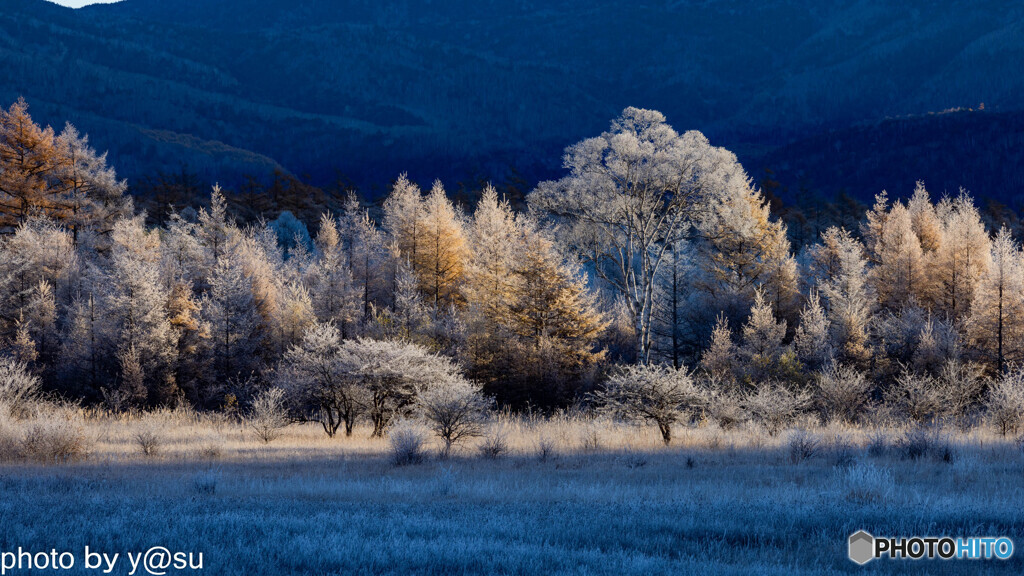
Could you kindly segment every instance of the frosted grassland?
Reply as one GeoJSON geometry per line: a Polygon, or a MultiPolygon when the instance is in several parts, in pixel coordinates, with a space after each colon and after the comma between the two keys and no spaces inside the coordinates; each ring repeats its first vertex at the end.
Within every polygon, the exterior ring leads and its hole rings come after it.
{"type": "MultiPolygon", "coordinates": [[[[920,435],[897,428],[810,427],[770,437],[755,427],[725,431],[711,425],[680,429],[672,446],[664,447],[656,430],[579,417],[539,418],[503,417],[491,424],[491,435],[507,450],[495,457],[485,457],[477,447],[489,439],[476,439],[442,460],[437,444],[428,444],[426,461],[418,465],[394,466],[387,441],[369,439],[369,429],[359,427],[352,438],[327,439],[315,425],[290,425],[277,440],[265,445],[244,425],[221,417],[166,411],[139,417],[80,412],[77,418],[88,444],[88,454],[74,462],[38,463],[11,460],[0,465],[0,543],[3,549],[81,550],[85,545],[114,552],[141,551],[155,545],[204,554],[204,572],[218,575],[297,574],[650,574],[1019,573],[1024,565],[1020,551],[1010,561],[875,561],[862,568],[846,559],[846,536],[862,527],[877,535],[1008,535],[1020,544],[1024,535],[1024,455],[1014,441],[981,429],[920,435]],[[148,457],[142,450],[143,439],[153,441],[148,457]]],[[[97,573],[79,569],[60,573],[97,573]]]]}

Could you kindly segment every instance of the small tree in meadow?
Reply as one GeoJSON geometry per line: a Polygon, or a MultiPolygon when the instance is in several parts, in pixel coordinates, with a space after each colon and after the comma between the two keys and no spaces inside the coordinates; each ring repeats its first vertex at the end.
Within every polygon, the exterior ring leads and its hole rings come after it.
{"type": "Polygon", "coordinates": [[[647,421],[657,424],[665,445],[670,444],[672,437],[672,426],[690,417],[703,403],[703,396],[688,372],[666,366],[650,365],[623,366],[614,371],[602,391],[596,396],[606,410],[617,416],[629,419],[647,421]]]}
{"type": "Polygon", "coordinates": [[[454,377],[437,383],[423,392],[418,399],[419,407],[430,428],[444,443],[444,456],[448,456],[454,444],[471,437],[478,436],[482,433],[488,409],[491,403],[480,391],[479,386],[460,377],[454,377]]]}

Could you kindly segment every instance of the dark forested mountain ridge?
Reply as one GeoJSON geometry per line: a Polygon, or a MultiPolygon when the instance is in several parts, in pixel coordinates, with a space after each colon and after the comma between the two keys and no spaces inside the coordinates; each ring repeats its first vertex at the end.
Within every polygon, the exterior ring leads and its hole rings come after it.
{"type": "MultiPolygon", "coordinates": [[[[807,0],[620,3],[607,0],[393,2],[306,0],[131,0],[74,11],[39,0],[6,0],[0,16],[0,98],[8,102],[25,95],[37,119],[55,123],[70,119],[111,154],[111,162],[133,181],[158,171],[177,172],[184,166],[206,179],[240,183],[244,174],[266,174],[278,168],[323,184],[344,177],[371,193],[382,191],[402,171],[423,182],[439,176],[452,183],[523,176],[527,183],[557,175],[563,146],[606,128],[607,120],[631,105],[662,110],[677,129],[700,129],[716,143],[736,150],[752,175],[770,167],[791,190],[803,179],[827,196],[842,188],[861,198],[870,198],[882,182],[857,177],[849,183],[831,181],[849,171],[828,169],[801,156],[815,138],[842,130],[886,134],[886,118],[917,117],[906,151],[928,150],[938,130],[920,126],[947,120],[926,113],[985,103],[986,113],[1010,113],[1024,108],[1024,78],[1016,70],[1024,49],[1024,9],[1000,1],[814,2],[807,0]]],[[[998,171],[983,170],[986,149],[1008,141],[991,121],[958,125],[975,149],[960,160],[966,166],[982,155],[982,165],[965,170],[985,177],[938,183],[938,187],[972,186],[977,194],[1013,203],[1021,193],[998,171]]],[[[838,150],[841,162],[858,161],[903,175],[894,155],[877,147],[847,148],[838,150]]],[[[948,162],[942,155],[926,154],[912,164],[922,179],[948,162]]]]}

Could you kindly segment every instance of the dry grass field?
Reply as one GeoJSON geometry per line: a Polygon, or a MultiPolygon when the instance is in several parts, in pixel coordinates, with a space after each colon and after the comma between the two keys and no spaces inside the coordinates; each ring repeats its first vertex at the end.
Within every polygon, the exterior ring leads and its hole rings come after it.
{"type": "MultiPolygon", "coordinates": [[[[1014,440],[983,430],[918,432],[880,426],[866,428],[809,426],[770,437],[756,426],[724,431],[711,424],[680,429],[673,444],[665,448],[656,429],[572,416],[549,418],[503,417],[491,423],[487,436],[463,445],[448,458],[440,458],[440,444],[428,444],[421,464],[395,466],[388,439],[369,439],[369,428],[358,428],[352,438],[328,439],[317,425],[290,425],[277,440],[263,444],[244,424],[222,417],[170,411],[131,417],[67,410],[6,424],[5,438],[24,434],[42,419],[62,419],[82,434],[82,453],[58,463],[9,458],[0,468],[0,548],[81,551],[85,546],[123,554],[156,546],[203,554],[206,574],[666,574],[1021,573],[1021,553],[1008,561],[876,561],[862,568],[846,559],[846,536],[863,527],[877,535],[1007,535],[1019,543],[1024,535],[1024,456],[1014,440]]],[[[99,573],[78,568],[60,573],[99,573]]],[[[111,573],[130,573],[126,563],[111,573]]]]}

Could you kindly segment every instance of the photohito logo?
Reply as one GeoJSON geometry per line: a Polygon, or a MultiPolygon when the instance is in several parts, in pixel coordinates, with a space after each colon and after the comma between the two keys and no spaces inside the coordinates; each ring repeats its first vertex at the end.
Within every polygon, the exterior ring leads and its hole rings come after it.
{"type": "Polygon", "coordinates": [[[972,560],[991,559],[1007,560],[1014,554],[1014,542],[1009,537],[979,537],[961,538],[939,537],[914,537],[906,538],[884,537],[874,537],[863,529],[849,536],[848,543],[848,553],[850,560],[860,565],[884,556],[894,559],[966,559],[972,560]]]}

